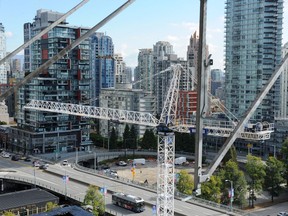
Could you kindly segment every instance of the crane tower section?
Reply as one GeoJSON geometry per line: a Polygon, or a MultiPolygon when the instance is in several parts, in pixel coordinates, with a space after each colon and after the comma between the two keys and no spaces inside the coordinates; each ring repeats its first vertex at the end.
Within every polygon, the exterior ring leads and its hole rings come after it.
{"type": "Polygon", "coordinates": [[[174,216],[174,161],[175,155],[174,151],[175,147],[175,137],[173,132],[169,130],[170,131],[164,132],[158,132],[158,159],[157,157],[158,165],[157,190],[157,216],[174,216]]]}

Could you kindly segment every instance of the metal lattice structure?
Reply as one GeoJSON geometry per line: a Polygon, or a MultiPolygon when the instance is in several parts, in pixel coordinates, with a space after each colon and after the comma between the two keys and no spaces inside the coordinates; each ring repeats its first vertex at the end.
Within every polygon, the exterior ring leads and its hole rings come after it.
{"type": "Polygon", "coordinates": [[[175,137],[173,132],[169,133],[158,133],[158,155],[157,159],[158,163],[157,189],[157,215],[162,216],[174,216],[174,178],[175,178],[174,174],[175,142],[175,137]]]}

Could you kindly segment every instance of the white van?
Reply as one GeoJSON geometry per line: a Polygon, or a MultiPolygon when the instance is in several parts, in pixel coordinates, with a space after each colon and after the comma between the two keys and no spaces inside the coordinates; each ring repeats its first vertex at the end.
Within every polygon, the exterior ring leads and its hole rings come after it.
{"type": "Polygon", "coordinates": [[[140,164],[145,165],[145,161],[146,162],[145,158],[137,158],[139,159],[134,159],[133,162],[133,164],[140,164]]]}

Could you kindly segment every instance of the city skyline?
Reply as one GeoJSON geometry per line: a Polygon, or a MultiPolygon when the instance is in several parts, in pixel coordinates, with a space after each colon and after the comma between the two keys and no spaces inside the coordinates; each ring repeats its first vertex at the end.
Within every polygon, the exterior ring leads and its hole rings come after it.
{"type": "MultiPolygon", "coordinates": [[[[173,47],[174,52],[180,57],[186,59],[186,54],[189,43],[189,39],[194,32],[199,30],[199,10],[200,1],[192,1],[184,0],[180,2],[167,2],[163,0],[154,1],[152,0],[138,0],[101,28],[97,32],[103,32],[112,38],[115,48],[115,53],[121,53],[128,66],[135,67],[137,64],[137,57],[140,49],[147,48],[152,48],[154,44],[159,41],[169,41],[173,47]]],[[[65,13],[78,4],[81,0],[62,0],[60,5],[59,1],[53,0],[46,1],[42,0],[30,0],[23,5],[23,1],[17,0],[5,1],[7,0],[0,0],[0,22],[4,24],[6,36],[7,52],[11,52],[23,44],[23,24],[32,20],[35,16],[38,9],[45,9],[65,13]]],[[[207,30],[206,41],[209,46],[209,50],[214,60],[214,64],[211,68],[218,68],[223,70],[224,66],[224,14],[225,0],[221,1],[217,0],[207,0],[207,30]]],[[[88,27],[92,27],[108,15],[125,2],[125,0],[117,2],[103,1],[90,1],[83,6],[66,19],[69,25],[88,27]],[[97,8],[102,8],[98,12],[97,8]]],[[[287,16],[286,1],[284,4],[283,45],[288,41],[286,27],[287,16]]]]}

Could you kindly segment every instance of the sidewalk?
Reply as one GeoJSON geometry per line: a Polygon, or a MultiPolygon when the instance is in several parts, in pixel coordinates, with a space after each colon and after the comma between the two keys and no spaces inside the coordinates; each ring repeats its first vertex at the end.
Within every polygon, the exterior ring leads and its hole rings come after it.
{"type": "Polygon", "coordinates": [[[288,189],[283,189],[286,191],[282,191],[280,195],[278,197],[274,197],[274,201],[272,203],[271,199],[271,195],[267,192],[265,190],[262,194],[258,194],[256,195],[257,199],[258,200],[254,201],[254,208],[247,207],[246,210],[248,210],[252,212],[259,209],[269,207],[280,203],[287,202],[287,206],[288,204],[288,189]]]}

